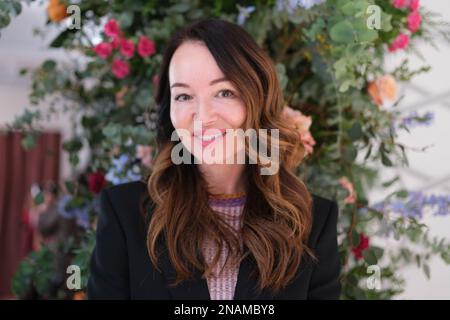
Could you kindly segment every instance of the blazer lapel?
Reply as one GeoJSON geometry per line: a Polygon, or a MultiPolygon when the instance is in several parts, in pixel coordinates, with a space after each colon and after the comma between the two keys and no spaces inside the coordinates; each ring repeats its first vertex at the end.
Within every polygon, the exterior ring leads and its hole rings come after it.
{"type": "Polygon", "coordinates": [[[258,285],[257,278],[251,276],[253,268],[256,268],[256,265],[248,254],[241,262],[234,296],[234,300],[260,300],[273,299],[273,297],[268,290],[258,290],[258,285]]]}
{"type": "Polygon", "coordinates": [[[193,270],[193,275],[194,279],[189,281],[184,281],[175,287],[171,286],[176,278],[176,272],[171,262],[167,251],[167,247],[164,245],[162,240],[159,245],[159,249],[161,253],[159,257],[162,268],[163,274],[167,284],[167,287],[173,299],[178,300],[210,300],[209,290],[207,284],[206,279],[203,279],[201,273],[198,269],[193,270]]]}

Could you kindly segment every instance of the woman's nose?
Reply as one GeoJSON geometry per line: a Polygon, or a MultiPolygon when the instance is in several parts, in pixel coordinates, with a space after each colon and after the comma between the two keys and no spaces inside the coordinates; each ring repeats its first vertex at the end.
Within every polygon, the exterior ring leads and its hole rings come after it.
{"type": "Polygon", "coordinates": [[[194,119],[194,120],[201,121],[203,125],[209,124],[214,122],[216,120],[217,116],[217,115],[213,107],[208,102],[204,101],[198,103],[195,114],[194,119]]]}

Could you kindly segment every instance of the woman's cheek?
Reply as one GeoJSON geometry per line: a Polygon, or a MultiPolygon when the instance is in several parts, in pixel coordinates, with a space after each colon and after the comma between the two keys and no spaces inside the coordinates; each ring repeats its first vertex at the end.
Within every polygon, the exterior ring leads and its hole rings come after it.
{"type": "Polygon", "coordinates": [[[241,128],[244,123],[247,115],[246,108],[242,103],[238,103],[234,102],[234,103],[228,106],[226,114],[224,114],[224,118],[228,120],[226,121],[233,126],[231,127],[237,128],[241,128]]]}
{"type": "Polygon", "coordinates": [[[177,129],[178,128],[189,128],[189,112],[185,107],[184,109],[179,106],[175,104],[172,104],[171,107],[170,116],[172,123],[173,127],[177,129]]]}

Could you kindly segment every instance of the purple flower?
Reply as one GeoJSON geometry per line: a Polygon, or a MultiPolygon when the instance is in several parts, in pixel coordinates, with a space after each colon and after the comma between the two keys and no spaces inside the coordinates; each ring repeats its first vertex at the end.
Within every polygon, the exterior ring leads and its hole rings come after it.
{"type": "Polygon", "coordinates": [[[322,3],[326,1],[324,0],[298,0],[298,5],[306,9],[309,9],[314,6],[322,3]]]}
{"type": "Polygon", "coordinates": [[[72,208],[68,208],[69,203],[72,201],[73,197],[70,195],[64,195],[59,201],[57,205],[58,211],[59,214],[66,219],[76,219],[77,225],[85,229],[89,228],[90,224],[90,217],[89,212],[92,207],[92,202],[85,205],[81,207],[72,208]]]}
{"type": "Polygon", "coordinates": [[[277,0],[276,5],[276,9],[279,11],[286,11],[289,13],[293,13],[297,8],[297,0],[277,0]]]}
{"type": "Polygon", "coordinates": [[[125,154],[123,154],[118,158],[114,158],[112,161],[112,166],[105,176],[105,178],[109,181],[114,185],[135,181],[140,179],[141,175],[139,171],[139,167],[134,165],[129,169],[127,168],[131,159],[125,154]]]}
{"type": "Polygon", "coordinates": [[[446,195],[427,195],[422,192],[409,192],[405,199],[397,199],[390,201],[384,201],[374,204],[372,207],[377,210],[382,211],[387,211],[399,214],[406,217],[422,218],[424,210],[429,210],[432,214],[441,216],[449,214],[450,200],[450,196],[446,195]]]}
{"type": "Polygon", "coordinates": [[[277,0],[276,5],[276,9],[279,11],[286,11],[290,14],[291,14],[299,7],[301,7],[307,10],[316,5],[325,2],[325,0],[277,0]]]}
{"type": "Polygon", "coordinates": [[[405,127],[409,129],[420,125],[429,126],[433,123],[434,119],[434,113],[430,112],[426,112],[425,114],[421,115],[420,115],[415,111],[413,112],[412,112],[407,116],[401,119],[399,125],[401,127],[405,127]]]}
{"type": "Polygon", "coordinates": [[[242,26],[245,22],[246,20],[253,11],[255,11],[255,6],[251,6],[243,7],[239,5],[238,4],[239,13],[237,19],[237,23],[242,26]]]}
{"type": "Polygon", "coordinates": [[[88,208],[82,208],[85,210],[77,210],[76,219],[78,227],[79,226],[85,229],[88,229],[90,225],[90,220],[89,213],[87,209],[88,208]]]}
{"type": "Polygon", "coordinates": [[[58,213],[62,216],[67,219],[73,218],[74,216],[74,211],[66,208],[68,204],[72,199],[73,197],[69,195],[64,195],[58,202],[57,209],[58,207],[58,213]]]}

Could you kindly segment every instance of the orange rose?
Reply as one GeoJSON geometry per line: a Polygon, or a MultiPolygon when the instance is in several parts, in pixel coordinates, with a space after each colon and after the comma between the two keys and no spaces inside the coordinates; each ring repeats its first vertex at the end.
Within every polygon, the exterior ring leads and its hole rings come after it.
{"type": "Polygon", "coordinates": [[[86,298],[85,292],[83,291],[76,291],[78,292],[74,293],[72,300],[85,300],[86,298]]]}
{"type": "Polygon", "coordinates": [[[124,95],[128,92],[128,88],[129,87],[125,86],[117,92],[116,93],[115,98],[117,106],[121,107],[125,106],[124,95]]]}
{"type": "Polygon", "coordinates": [[[375,104],[379,105],[383,105],[387,101],[392,102],[396,99],[397,95],[397,86],[395,78],[391,75],[385,75],[378,78],[374,81],[369,83],[368,88],[368,93],[372,98],[375,104]]]}
{"type": "Polygon", "coordinates": [[[287,106],[285,106],[282,112],[282,117],[289,120],[293,124],[299,135],[300,141],[303,145],[305,147],[306,155],[313,153],[313,148],[316,142],[311,134],[309,130],[312,123],[312,119],[310,116],[306,116],[299,111],[291,108],[287,106]]]}
{"type": "Polygon", "coordinates": [[[344,176],[339,179],[339,183],[340,183],[342,187],[348,191],[348,196],[344,199],[344,203],[348,204],[352,204],[356,202],[357,198],[357,195],[353,185],[349,180],[348,178],[344,176]]]}
{"type": "Polygon", "coordinates": [[[53,22],[59,22],[68,16],[66,7],[63,3],[62,5],[59,0],[50,0],[47,10],[48,15],[49,19],[53,22]]]}

